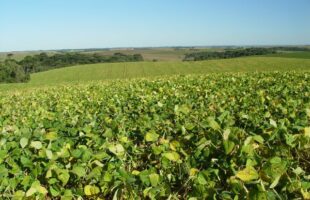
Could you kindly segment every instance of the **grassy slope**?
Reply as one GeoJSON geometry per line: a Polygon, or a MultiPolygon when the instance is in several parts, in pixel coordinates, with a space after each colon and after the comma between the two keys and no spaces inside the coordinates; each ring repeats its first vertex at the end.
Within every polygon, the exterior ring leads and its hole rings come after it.
{"type": "Polygon", "coordinates": [[[198,62],[149,62],[127,63],[113,63],[85,65],[64,68],[33,74],[29,83],[23,84],[4,84],[0,85],[0,91],[6,91],[23,88],[29,88],[47,86],[51,86],[66,83],[82,83],[90,81],[118,79],[127,79],[143,77],[151,77],[164,75],[185,74],[200,74],[216,72],[240,72],[290,70],[310,70],[310,59],[279,58],[269,57],[246,57],[248,58],[243,58],[220,60],[214,60],[198,62]]]}

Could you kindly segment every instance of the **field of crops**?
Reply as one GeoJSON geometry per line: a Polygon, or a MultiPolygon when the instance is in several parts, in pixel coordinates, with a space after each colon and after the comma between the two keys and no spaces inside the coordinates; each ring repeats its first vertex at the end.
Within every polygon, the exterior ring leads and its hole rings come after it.
{"type": "Polygon", "coordinates": [[[2,95],[0,99],[0,199],[22,199],[36,197],[40,199],[145,199],[258,199],[310,199],[310,72],[281,72],[253,73],[225,73],[206,75],[175,76],[168,78],[159,78],[89,83],[81,85],[61,86],[53,88],[2,95]]]}
{"type": "Polygon", "coordinates": [[[310,59],[283,58],[263,57],[247,57],[243,58],[217,60],[213,60],[198,62],[147,62],[125,63],[108,63],[102,64],[82,65],[64,68],[38,73],[32,74],[31,79],[29,83],[15,84],[0,84],[0,92],[16,90],[26,88],[36,88],[46,86],[56,86],[62,84],[83,83],[101,80],[130,79],[145,77],[167,76],[181,74],[201,74],[225,72],[244,72],[267,71],[291,71],[310,70],[310,59]]]}

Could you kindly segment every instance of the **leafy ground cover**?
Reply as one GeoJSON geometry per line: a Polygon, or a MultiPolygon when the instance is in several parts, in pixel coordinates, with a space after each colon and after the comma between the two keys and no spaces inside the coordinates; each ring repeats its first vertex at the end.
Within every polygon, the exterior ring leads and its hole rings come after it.
{"type": "Polygon", "coordinates": [[[203,75],[179,76],[164,78],[116,81],[108,83],[92,83],[37,90],[33,92],[20,92],[3,95],[0,99],[0,199],[82,199],[250,199],[310,199],[310,193],[310,72],[271,72],[266,73],[217,74],[203,75]]]}

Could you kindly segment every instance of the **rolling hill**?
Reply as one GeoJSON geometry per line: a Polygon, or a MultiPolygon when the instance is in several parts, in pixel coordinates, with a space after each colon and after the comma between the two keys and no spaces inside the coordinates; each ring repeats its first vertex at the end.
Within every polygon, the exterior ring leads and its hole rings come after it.
{"type": "Polygon", "coordinates": [[[130,79],[144,77],[153,77],[166,75],[189,74],[202,74],[218,72],[242,72],[265,71],[280,71],[303,70],[310,70],[310,59],[266,57],[244,57],[244,58],[213,60],[197,62],[181,62],[177,61],[171,62],[148,62],[126,63],[109,63],[86,65],[73,66],[39,73],[32,74],[30,82],[20,84],[0,84],[0,92],[26,88],[34,88],[48,86],[53,86],[61,84],[79,83],[83,83],[91,81],[102,81],[118,79],[130,79]]]}

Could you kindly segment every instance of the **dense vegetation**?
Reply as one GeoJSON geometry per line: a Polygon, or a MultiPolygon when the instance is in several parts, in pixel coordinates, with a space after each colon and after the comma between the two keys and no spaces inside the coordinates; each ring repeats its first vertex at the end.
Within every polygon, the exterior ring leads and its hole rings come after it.
{"type": "Polygon", "coordinates": [[[19,63],[25,68],[27,72],[31,73],[44,71],[57,68],[70,66],[74,65],[85,64],[104,63],[123,62],[132,62],[143,61],[143,57],[139,54],[130,55],[126,55],[121,53],[116,53],[111,56],[104,56],[97,54],[91,54],[71,53],[57,54],[49,56],[45,53],[40,53],[42,54],[31,56],[27,56],[22,60],[19,63]]]}
{"type": "Polygon", "coordinates": [[[233,58],[240,57],[248,56],[261,55],[266,55],[276,53],[276,51],[272,49],[268,48],[246,48],[244,49],[230,49],[223,51],[217,52],[217,51],[197,52],[186,54],[183,60],[184,61],[198,61],[202,60],[219,59],[233,58]]]}
{"type": "Polygon", "coordinates": [[[295,46],[285,46],[281,47],[273,47],[272,49],[276,50],[277,51],[310,51],[310,47],[300,46],[301,47],[295,46]]]}
{"type": "Polygon", "coordinates": [[[17,82],[25,82],[29,80],[30,78],[29,72],[28,74],[23,67],[17,63],[17,61],[10,59],[8,59],[3,62],[0,62],[0,82],[12,83],[17,82]]]}
{"type": "Polygon", "coordinates": [[[144,198],[157,199],[274,199],[310,199],[310,153],[310,72],[264,73],[232,74],[216,74],[200,76],[182,76],[149,80],[116,81],[111,83],[94,83],[77,86],[65,86],[6,95],[0,98],[0,189],[1,199],[22,199],[26,197],[74,199],[79,197],[109,199],[140,199],[144,198]]]}
{"type": "Polygon", "coordinates": [[[45,71],[57,68],[66,67],[74,65],[84,64],[103,63],[126,62],[132,62],[143,61],[143,57],[139,54],[130,55],[126,55],[121,53],[116,53],[111,56],[104,56],[97,54],[88,54],[72,53],[68,53],[56,54],[49,56],[45,53],[40,54],[31,56],[27,56],[20,61],[16,61],[10,58],[1,63],[0,64],[0,82],[5,82],[9,83],[14,82],[24,82],[28,81],[30,77],[29,74],[39,72],[45,71]]]}

